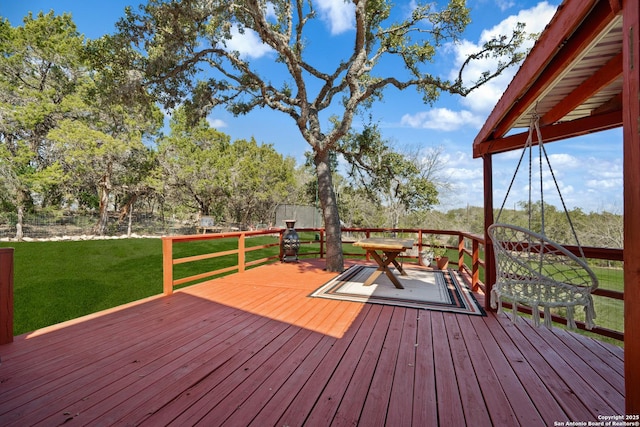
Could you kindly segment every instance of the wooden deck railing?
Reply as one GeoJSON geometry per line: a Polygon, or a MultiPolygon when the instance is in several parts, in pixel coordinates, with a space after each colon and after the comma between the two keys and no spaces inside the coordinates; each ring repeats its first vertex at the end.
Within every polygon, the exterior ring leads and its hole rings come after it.
{"type": "MultiPolygon", "coordinates": [[[[244,231],[183,236],[162,237],[163,266],[163,294],[171,294],[175,287],[233,272],[241,272],[250,267],[282,259],[281,242],[285,229],[244,231]],[[215,269],[175,278],[174,270],[177,265],[193,263],[223,257],[236,257],[215,269]],[[221,240],[236,240],[233,249],[219,250],[212,253],[208,248],[202,253],[183,255],[184,251],[175,250],[182,245],[202,241],[221,240]],[[246,244],[252,237],[273,235],[275,241],[265,244],[246,244]]],[[[484,279],[484,240],[481,236],[457,231],[420,229],[344,228],[343,240],[355,240],[366,237],[394,235],[414,238],[416,250],[413,254],[407,254],[401,257],[402,261],[419,263],[419,253],[429,248],[432,236],[449,236],[446,248],[450,261],[458,270],[466,272],[470,278],[472,290],[485,292],[484,279]]],[[[0,344],[13,341],[13,248],[0,248],[0,344]]],[[[314,235],[311,239],[301,238],[300,258],[318,256],[324,259],[325,251],[325,231],[320,228],[299,228],[297,232],[314,235]]],[[[623,250],[617,249],[582,247],[586,258],[619,262],[623,262],[623,250]]],[[[593,292],[595,296],[615,301],[624,301],[624,292],[600,288],[593,292]]],[[[624,332],[600,326],[596,326],[591,332],[624,341],[624,332]]],[[[345,257],[365,257],[365,253],[350,245],[343,248],[345,257]]],[[[566,319],[558,315],[553,315],[553,321],[566,324],[566,319]]],[[[572,253],[580,254],[577,247],[566,246],[572,253]]],[[[521,312],[532,313],[525,307],[518,307],[521,312]]],[[[578,327],[584,328],[584,324],[577,322],[578,327]]]]}
{"type": "MultiPolygon", "coordinates": [[[[277,255],[272,254],[250,262],[245,261],[248,252],[279,246],[285,229],[275,230],[247,231],[181,236],[171,236],[163,237],[163,290],[165,294],[170,294],[176,286],[232,272],[242,272],[248,267],[280,259],[282,255],[281,249],[277,255]],[[184,257],[174,258],[174,244],[221,239],[237,239],[237,246],[232,249],[213,253],[206,253],[184,257]],[[213,270],[177,279],[174,278],[174,266],[181,264],[226,256],[236,254],[238,263],[213,270]],[[274,235],[279,237],[278,241],[268,245],[246,246],[246,237],[274,235]]],[[[481,255],[481,248],[485,244],[480,236],[457,231],[418,229],[344,228],[343,232],[346,240],[379,235],[394,235],[411,236],[415,239],[416,255],[407,254],[400,257],[405,261],[419,263],[419,254],[431,246],[426,236],[450,236],[449,240],[455,240],[457,244],[446,244],[447,254],[450,258],[450,262],[456,265],[459,270],[466,270],[472,279],[473,290],[484,289],[481,277],[481,269],[485,267],[481,255]],[[470,267],[465,261],[468,256],[470,267]]],[[[321,228],[297,228],[299,234],[310,233],[315,235],[314,239],[301,239],[300,257],[318,256],[324,259],[325,251],[325,231],[321,228]],[[307,245],[317,245],[317,250],[312,249],[304,250],[307,245]]],[[[344,257],[366,256],[363,251],[349,252],[350,247],[345,246],[344,257]]]]}
{"type": "MultiPolygon", "coordinates": [[[[176,286],[232,272],[242,272],[248,267],[281,259],[282,254],[280,249],[277,256],[272,252],[261,258],[247,262],[247,253],[280,246],[284,229],[261,231],[248,231],[190,236],[171,236],[163,238],[164,294],[170,294],[176,286]],[[182,257],[174,259],[174,244],[216,239],[237,239],[237,246],[230,250],[182,257]],[[175,265],[229,255],[237,255],[237,263],[213,270],[178,279],[174,279],[173,270],[175,265]],[[270,244],[250,246],[245,245],[248,236],[275,235],[279,237],[278,241],[270,244]]],[[[449,230],[419,229],[351,228],[343,228],[343,252],[345,257],[366,257],[365,252],[347,243],[362,238],[381,236],[411,237],[415,239],[414,245],[416,249],[413,254],[405,254],[400,257],[404,262],[419,264],[419,254],[430,247],[432,236],[437,236],[438,241],[448,241],[445,246],[452,265],[460,271],[464,271],[470,278],[472,290],[485,292],[484,277],[485,262],[484,257],[484,238],[475,234],[449,230]]],[[[325,257],[325,231],[321,228],[296,228],[300,234],[311,234],[315,237],[311,239],[301,238],[301,248],[299,257],[325,257]]],[[[622,261],[622,250],[613,249],[582,247],[587,259],[600,259],[614,261],[622,261]]],[[[623,341],[625,336],[623,332],[600,326],[596,326],[591,332],[623,341]]],[[[615,300],[624,300],[623,292],[597,288],[594,295],[615,300]]],[[[554,313],[553,321],[566,324],[566,319],[554,313]]],[[[521,312],[531,314],[531,310],[525,307],[518,307],[521,312]]],[[[570,251],[579,254],[578,247],[566,246],[570,251]]],[[[577,321],[578,327],[584,329],[584,324],[577,321]]]]}
{"type": "Polygon", "coordinates": [[[273,247],[280,247],[280,243],[284,230],[278,229],[274,230],[244,231],[197,235],[171,236],[162,237],[163,263],[163,291],[165,295],[171,294],[176,286],[233,272],[243,272],[248,267],[279,259],[280,255],[271,255],[258,259],[247,261],[247,253],[273,247]],[[183,243],[222,239],[237,239],[237,247],[229,250],[199,254],[174,259],[174,245],[183,243]],[[236,263],[217,269],[177,279],[174,278],[174,266],[187,263],[222,257],[236,254],[237,258],[236,263]],[[247,237],[273,235],[279,237],[277,242],[262,245],[246,246],[247,237]]]}
{"type": "Polygon", "coordinates": [[[0,248],[0,344],[6,344],[13,341],[13,313],[14,309],[13,304],[13,262],[14,248],[0,248]]]}
{"type": "MultiPolygon", "coordinates": [[[[281,242],[285,229],[264,230],[162,237],[163,261],[163,291],[165,295],[171,294],[176,286],[184,285],[234,272],[241,272],[250,267],[282,259],[281,242]],[[215,268],[175,278],[175,266],[227,257],[225,263],[217,263],[215,268]],[[203,242],[223,239],[229,247],[228,241],[236,241],[230,249],[211,251],[210,246],[197,253],[187,250],[181,250],[182,246],[191,246],[196,242],[203,242]],[[262,236],[274,236],[274,241],[266,243],[251,238],[262,236]]],[[[484,281],[484,239],[480,236],[469,233],[447,230],[415,229],[385,229],[343,228],[343,241],[356,240],[366,237],[383,236],[391,235],[415,238],[415,251],[401,256],[402,261],[419,264],[420,253],[429,248],[432,236],[438,236],[441,242],[444,235],[447,241],[446,248],[451,264],[468,275],[473,291],[485,290],[484,281]]],[[[0,248],[0,343],[10,342],[13,338],[13,248],[0,248]]],[[[300,228],[296,230],[302,235],[299,257],[325,257],[325,231],[320,228],[300,228]],[[314,238],[306,238],[309,234],[314,238]]],[[[618,249],[594,248],[582,247],[586,258],[623,262],[623,251],[618,249]]],[[[624,301],[624,293],[608,289],[597,289],[593,295],[612,301],[624,301]]],[[[600,326],[596,326],[592,332],[619,340],[624,342],[624,332],[600,326]]],[[[349,245],[344,245],[344,257],[366,257],[365,253],[349,245]]],[[[566,319],[554,314],[553,321],[566,324],[566,319]]],[[[571,252],[578,253],[578,248],[568,247],[571,252]]],[[[520,307],[521,311],[530,313],[530,310],[520,307]]],[[[584,328],[584,324],[577,322],[578,327],[584,328]]]]}

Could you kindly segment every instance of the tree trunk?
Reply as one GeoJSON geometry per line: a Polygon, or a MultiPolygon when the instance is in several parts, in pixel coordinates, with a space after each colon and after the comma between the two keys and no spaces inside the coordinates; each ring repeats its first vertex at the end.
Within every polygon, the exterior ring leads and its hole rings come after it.
{"type": "Polygon", "coordinates": [[[94,233],[101,236],[104,235],[107,227],[108,219],[108,208],[109,198],[111,186],[110,179],[107,173],[103,178],[99,188],[100,196],[100,202],[99,209],[100,209],[98,222],[94,228],[94,233]]]}
{"type": "Polygon", "coordinates": [[[16,240],[21,241],[23,238],[23,224],[24,220],[23,207],[21,202],[20,201],[17,210],[16,234],[15,237],[16,240]]]}
{"type": "Polygon", "coordinates": [[[127,237],[131,237],[132,231],[132,224],[133,206],[133,201],[130,205],[129,213],[128,218],[128,224],[127,233],[127,237]]]}
{"type": "Polygon", "coordinates": [[[330,165],[328,151],[320,152],[316,152],[314,160],[318,179],[318,194],[321,204],[327,241],[326,252],[326,270],[333,272],[342,272],[344,269],[341,235],[341,227],[336,198],[334,192],[332,180],[332,173],[330,165]]]}

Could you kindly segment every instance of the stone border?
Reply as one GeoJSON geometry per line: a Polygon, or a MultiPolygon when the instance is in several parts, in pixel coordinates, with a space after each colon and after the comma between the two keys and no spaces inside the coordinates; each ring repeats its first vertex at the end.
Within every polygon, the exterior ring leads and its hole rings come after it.
{"type": "Polygon", "coordinates": [[[107,236],[92,235],[62,236],[58,236],[47,238],[38,238],[24,237],[20,240],[8,237],[0,238],[0,242],[35,242],[58,241],[76,241],[99,240],[114,240],[134,238],[160,238],[164,236],[160,235],[139,235],[132,233],[131,235],[107,236]]]}

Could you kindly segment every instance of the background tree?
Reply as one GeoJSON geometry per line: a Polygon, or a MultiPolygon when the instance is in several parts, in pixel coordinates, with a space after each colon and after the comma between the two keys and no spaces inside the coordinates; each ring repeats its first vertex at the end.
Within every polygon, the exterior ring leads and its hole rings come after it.
{"type": "Polygon", "coordinates": [[[182,103],[187,95],[189,110],[203,116],[213,107],[222,104],[235,114],[244,114],[256,107],[267,107],[289,115],[312,150],[318,181],[318,189],[327,235],[327,270],[340,272],[343,268],[340,221],[332,180],[330,157],[342,137],[346,135],[359,108],[368,107],[389,85],[399,89],[415,87],[429,104],[435,101],[441,91],[463,95],[499,74],[507,67],[523,58],[515,49],[523,39],[519,27],[511,37],[501,37],[488,42],[462,65],[458,77],[450,81],[429,73],[428,66],[443,44],[458,40],[471,18],[463,0],[452,0],[439,11],[434,3],[417,5],[408,18],[400,22],[391,20],[391,3],[383,0],[357,0],[353,2],[354,26],[352,47],[345,57],[333,64],[323,58],[315,65],[305,55],[307,28],[317,16],[313,1],[195,0],[178,2],[151,0],[137,12],[127,8],[125,18],[118,23],[119,33],[112,42],[130,41],[131,48],[123,58],[132,59],[137,52],[142,53],[124,68],[144,69],[146,82],[167,108],[182,103]],[[227,46],[234,34],[252,32],[275,53],[280,81],[265,78],[254,65],[227,46]],[[473,59],[495,57],[495,68],[482,74],[479,80],[466,85],[462,79],[463,71],[473,59]],[[392,74],[376,73],[376,67],[387,57],[395,57],[405,68],[393,67],[392,74]],[[329,111],[338,111],[336,126],[321,117],[329,111]]]}
{"type": "Polygon", "coordinates": [[[344,178],[340,177],[338,181],[338,202],[340,217],[347,226],[354,227],[371,227],[375,228],[384,227],[387,222],[387,212],[382,205],[376,194],[373,195],[362,186],[352,185],[344,178]]]}
{"type": "Polygon", "coordinates": [[[57,205],[62,204],[63,184],[61,164],[47,134],[62,120],[74,115],[74,107],[78,102],[78,88],[85,76],[82,55],[84,40],[69,15],[55,16],[52,12],[46,15],[41,13],[34,18],[31,13],[24,19],[23,26],[13,28],[5,18],[0,23],[0,114],[0,160],[5,189],[10,192],[18,218],[16,238],[21,240],[23,212],[38,203],[44,206],[48,204],[57,205]],[[32,197],[39,189],[41,198],[36,202],[32,197]]]}
{"type": "Polygon", "coordinates": [[[184,109],[178,109],[174,113],[170,122],[170,132],[168,136],[162,139],[159,145],[159,159],[165,178],[168,190],[174,200],[185,205],[200,215],[211,216],[220,221],[224,219],[225,213],[225,206],[229,196],[232,163],[230,153],[231,145],[229,136],[210,127],[209,123],[204,119],[199,120],[193,127],[189,124],[184,109]]]}
{"type": "Polygon", "coordinates": [[[623,248],[624,235],[623,228],[623,216],[612,212],[602,212],[589,214],[584,229],[584,242],[588,245],[598,247],[623,248]]]}
{"type": "Polygon", "coordinates": [[[295,161],[290,156],[286,158],[276,152],[272,145],[266,144],[258,144],[253,137],[250,141],[242,140],[234,141],[231,148],[232,160],[228,207],[231,216],[236,223],[247,225],[254,223],[271,223],[277,205],[288,198],[290,191],[294,186],[294,177],[295,161]]]}
{"type": "Polygon", "coordinates": [[[105,234],[108,222],[108,210],[113,194],[121,193],[135,184],[130,180],[135,174],[126,167],[133,162],[138,162],[134,158],[148,153],[144,146],[140,135],[133,132],[118,133],[114,136],[102,130],[98,130],[84,122],[73,120],[64,120],[59,127],[50,131],[50,138],[56,141],[61,150],[65,152],[64,160],[68,178],[72,186],[77,185],[81,188],[86,188],[87,183],[93,183],[99,196],[99,218],[93,230],[95,234],[101,235],[105,234]]]}
{"type": "Polygon", "coordinates": [[[71,107],[75,117],[62,119],[57,127],[48,132],[48,138],[55,142],[55,148],[62,154],[65,170],[73,186],[85,189],[93,185],[96,189],[99,201],[99,217],[93,231],[99,235],[105,234],[109,216],[108,211],[113,196],[139,185],[133,180],[141,180],[146,170],[143,166],[151,152],[143,143],[144,138],[157,132],[162,123],[162,115],[157,107],[139,104],[122,106],[119,99],[111,96],[109,87],[101,84],[101,73],[88,73],[77,90],[78,96],[77,103],[71,107]],[[137,166],[138,170],[131,170],[130,166],[137,166]]]}
{"type": "Polygon", "coordinates": [[[423,210],[429,210],[438,203],[438,192],[433,182],[434,166],[437,162],[437,155],[423,161],[421,155],[417,152],[405,155],[391,149],[388,142],[383,139],[376,125],[369,124],[360,133],[352,132],[348,133],[337,148],[351,166],[349,173],[350,178],[359,183],[374,200],[379,200],[386,212],[389,223],[383,225],[393,228],[397,228],[401,217],[408,212],[423,210]]]}

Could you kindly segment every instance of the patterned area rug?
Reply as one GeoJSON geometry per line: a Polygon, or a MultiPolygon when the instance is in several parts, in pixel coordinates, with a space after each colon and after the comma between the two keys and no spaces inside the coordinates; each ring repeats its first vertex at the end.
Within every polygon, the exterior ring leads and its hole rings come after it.
{"type": "Polygon", "coordinates": [[[392,269],[405,289],[397,289],[385,274],[381,274],[372,285],[368,286],[363,285],[366,280],[377,267],[371,266],[356,265],[351,267],[315,291],[309,296],[341,300],[392,305],[415,308],[486,316],[484,311],[468,288],[462,284],[462,279],[456,271],[450,270],[429,270],[404,268],[408,276],[401,276],[396,270],[392,269]]]}

